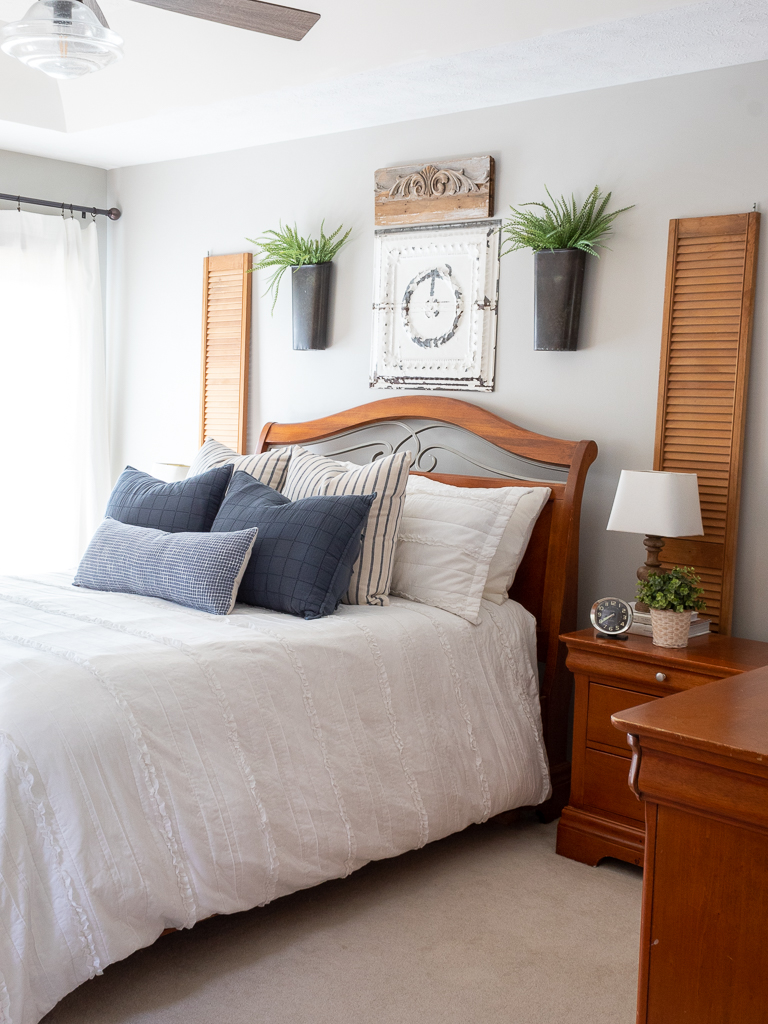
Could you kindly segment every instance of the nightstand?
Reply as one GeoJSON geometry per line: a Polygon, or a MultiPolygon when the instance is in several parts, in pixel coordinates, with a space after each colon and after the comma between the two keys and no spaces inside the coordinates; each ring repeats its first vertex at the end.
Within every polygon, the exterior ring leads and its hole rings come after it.
{"type": "Polygon", "coordinates": [[[611,723],[611,715],[687,689],[768,665],[768,643],[710,634],[692,638],[687,648],[671,649],[654,646],[650,637],[630,634],[625,641],[597,639],[593,629],[562,635],[568,649],[567,666],[575,676],[575,696],[570,800],[560,819],[557,838],[557,853],[593,866],[608,856],[642,866],[645,832],[643,807],[628,786],[631,750],[611,723]]]}

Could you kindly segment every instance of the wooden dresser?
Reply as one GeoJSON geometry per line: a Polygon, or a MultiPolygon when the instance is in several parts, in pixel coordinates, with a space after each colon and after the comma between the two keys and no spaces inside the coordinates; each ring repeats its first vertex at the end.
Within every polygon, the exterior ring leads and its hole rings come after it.
{"type": "Polygon", "coordinates": [[[631,753],[625,738],[614,729],[610,721],[613,713],[768,664],[768,643],[710,634],[691,639],[686,649],[669,649],[654,646],[650,637],[631,635],[625,641],[596,639],[593,629],[563,635],[568,651],[567,664],[576,679],[573,737],[571,796],[558,825],[557,853],[595,866],[606,855],[640,865],[643,861],[645,827],[642,806],[629,789],[627,780],[631,753]]]}
{"type": "Polygon", "coordinates": [[[768,1019],[768,712],[768,667],[707,685],[613,716],[616,729],[631,734],[635,753],[632,762],[632,784],[644,802],[647,837],[644,878],[637,1024],[764,1024],[768,1019]]]}

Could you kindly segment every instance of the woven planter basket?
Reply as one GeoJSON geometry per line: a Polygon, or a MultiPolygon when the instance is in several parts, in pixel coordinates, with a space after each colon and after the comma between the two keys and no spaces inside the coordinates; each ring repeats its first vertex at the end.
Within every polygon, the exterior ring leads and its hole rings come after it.
{"type": "Polygon", "coordinates": [[[677,612],[670,610],[661,610],[650,608],[652,631],[652,640],[654,645],[670,648],[682,648],[688,646],[689,632],[691,620],[691,611],[677,612]]]}

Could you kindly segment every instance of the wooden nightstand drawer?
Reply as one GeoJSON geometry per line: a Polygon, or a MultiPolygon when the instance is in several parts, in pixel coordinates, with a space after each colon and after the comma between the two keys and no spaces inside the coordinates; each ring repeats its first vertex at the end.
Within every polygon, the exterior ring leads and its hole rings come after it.
{"type": "MultiPolygon", "coordinates": [[[[676,668],[605,656],[593,657],[586,666],[579,665],[576,671],[587,672],[590,678],[598,677],[620,685],[624,683],[644,691],[651,691],[664,695],[704,684],[713,681],[717,676],[683,670],[676,668]],[[657,679],[658,674],[663,675],[664,679],[657,679]]],[[[727,671],[720,670],[719,676],[728,675],[727,671]]]]}
{"type": "Polygon", "coordinates": [[[584,805],[595,809],[638,821],[644,821],[644,806],[634,795],[628,785],[629,760],[625,757],[587,748],[586,753],[584,788],[584,805]]]}
{"type": "Polygon", "coordinates": [[[604,744],[615,748],[624,756],[629,757],[631,753],[622,735],[612,725],[610,715],[654,700],[657,698],[635,691],[592,682],[589,686],[589,695],[587,729],[587,742],[604,744]]]}

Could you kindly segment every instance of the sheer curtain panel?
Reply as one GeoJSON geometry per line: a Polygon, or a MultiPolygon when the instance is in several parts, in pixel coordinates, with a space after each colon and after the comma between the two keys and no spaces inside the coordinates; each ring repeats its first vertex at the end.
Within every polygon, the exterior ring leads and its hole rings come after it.
{"type": "Polygon", "coordinates": [[[0,214],[0,457],[2,488],[0,504],[0,573],[20,573],[62,569],[75,565],[103,514],[109,487],[103,322],[96,224],[55,216],[3,210],[0,214]]]}

